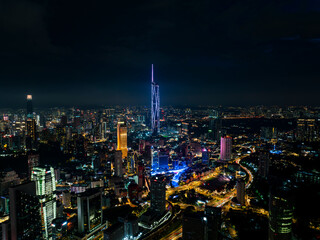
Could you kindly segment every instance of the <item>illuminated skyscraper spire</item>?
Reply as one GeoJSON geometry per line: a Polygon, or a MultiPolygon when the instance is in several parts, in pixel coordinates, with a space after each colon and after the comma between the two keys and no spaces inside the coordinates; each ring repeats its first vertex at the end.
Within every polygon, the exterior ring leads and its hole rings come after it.
{"type": "Polygon", "coordinates": [[[154,135],[158,135],[160,131],[160,100],[159,85],[154,82],[154,74],[153,69],[153,65],[152,63],[151,80],[151,124],[152,134],[154,135]]]}

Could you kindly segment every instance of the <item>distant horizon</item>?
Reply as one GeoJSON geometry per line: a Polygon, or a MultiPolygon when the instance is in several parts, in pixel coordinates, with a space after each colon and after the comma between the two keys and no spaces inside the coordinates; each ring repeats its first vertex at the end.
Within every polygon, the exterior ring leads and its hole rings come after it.
{"type": "MultiPolygon", "coordinates": [[[[269,105],[265,104],[249,105],[223,105],[221,104],[217,105],[213,105],[207,104],[209,105],[164,105],[159,107],[162,108],[166,108],[170,107],[177,108],[209,108],[207,109],[213,108],[211,109],[218,108],[240,108],[261,107],[278,107],[282,108],[289,107],[301,107],[320,108],[320,105],[269,105]]],[[[42,110],[46,109],[63,108],[69,108],[67,109],[73,108],[78,109],[76,108],[85,109],[107,109],[111,107],[122,107],[120,108],[134,107],[145,108],[150,109],[150,106],[146,105],[139,104],[135,105],[117,104],[109,105],[66,105],[46,106],[42,106],[38,107],[33,103],[33,108],[42,110]]],[[[24,110],[27,108],[25,107],[19,106],[21,107],[0,107],[0,110],[24,110]]]]}

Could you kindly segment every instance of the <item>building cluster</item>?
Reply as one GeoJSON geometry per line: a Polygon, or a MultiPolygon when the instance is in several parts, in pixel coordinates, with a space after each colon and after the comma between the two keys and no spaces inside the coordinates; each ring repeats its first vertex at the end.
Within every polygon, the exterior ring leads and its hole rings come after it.
{"type": "MultiPolygon", "coordinates": [[[[27,95],[26,108],[22,110],[1,110],[0,131],[0,166],[0,227],[2,239],[107,239],[111,240],[130,239],[142,239],[150,234],[167,234],[165,225],[180,223],[182,239],[227,239],[247,228],[232,228],[243,223],[235,221],[238,216],[245,217],[254,222],[256,218],[268,221],[266,232],[270,240],[292,239],[294,226],[293,221],[296,202],[292,192],[299,191],[307,186],[318,187],[320,183],[319,167],[312,167],[320,153],[320,109],[307,107],[232,107],[212,106],[188,108],[161,107],[159,85],[154,81],[152,67],[151,96],[151,108],[117,106],[92,109],[70,108],[34,109],[32,95],[27,95]]],[[[304,216],[296,221],[308,220],[310,229],[320,230],[319,216],[304,216]]],[[[257,221],[248,228],[252,231],[262,230],[257,221]]]]}

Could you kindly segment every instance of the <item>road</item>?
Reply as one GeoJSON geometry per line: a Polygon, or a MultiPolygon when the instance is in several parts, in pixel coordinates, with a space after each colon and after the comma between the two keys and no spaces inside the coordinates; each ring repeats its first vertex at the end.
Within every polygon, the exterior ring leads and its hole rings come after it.
{"type": "Polygon", "coordinates": [[[182,238],[182,226],[180,226],[180,227],[173,231],[171,233],[164,237],[159,240],[176,240],[180,238],[181,236],[182,238]]]}

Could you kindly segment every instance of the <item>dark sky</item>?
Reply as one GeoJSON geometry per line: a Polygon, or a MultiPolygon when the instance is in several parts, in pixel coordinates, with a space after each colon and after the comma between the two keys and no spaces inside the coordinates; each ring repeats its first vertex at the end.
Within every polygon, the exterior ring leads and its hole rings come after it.
{"type": "Polygon", "coordinates": [[[34,106],[113,104],[150,104],[150,73],[151,63],[155,64],[155,78],[160,86],[162,105],[201,104],[246,105],[269,104],[305,104],[320,105],[320,1],[314,0],[240,0],[142,0],[138,1],[76,0],[0,0],[0,107],[24,107],[26,93],[33,94],[34,106]]]}

